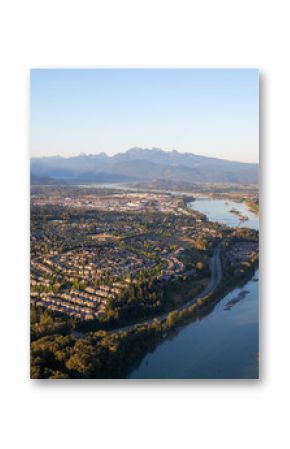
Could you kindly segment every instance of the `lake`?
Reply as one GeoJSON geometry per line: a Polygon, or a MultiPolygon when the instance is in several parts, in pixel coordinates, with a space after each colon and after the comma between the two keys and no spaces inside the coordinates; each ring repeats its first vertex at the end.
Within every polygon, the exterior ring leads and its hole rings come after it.
{"type": "MultiPolygon", "coordinates": [[[[214,306],[213,310],[207,315],[202,317],[179,330],[176,334],[162,343],[152,352],[146,355],[137,369],[131,372],[128,378],[169,379],[256,379],[259,375],[258,355],[259,349],[259,296],[258,292],[259,280],[259,273],[258,269],[251,280],[233,290],[214,306]],[[244,297],[233,304],[229,310],[225,310],[224,306],[230,301],[237,298],[243,290],[244,297]]],[[[210,220],[222,222],[232,226],[239,225],[238,217],[228,211],[234,207],[250,219],[242,224],[258,230],[259,222],[258,217],[250,212],[242,203],[227,202],[223,200],[199,199],[191,204],[192,208],[206,214],[210,220]]]]}

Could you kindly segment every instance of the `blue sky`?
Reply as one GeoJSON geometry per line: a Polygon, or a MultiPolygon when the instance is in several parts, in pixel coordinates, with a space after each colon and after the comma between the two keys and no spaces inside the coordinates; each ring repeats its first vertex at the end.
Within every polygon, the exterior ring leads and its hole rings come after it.
{"type": "Polygon", "coordinates": [[[59,154],[66,157],[84,152],[90,154],[102,152],[112,155],[135,146],[150,148],[157,147],[167,150],[174,150],[246,162],[258,162],[259,152],[259,72],[254,69],[57,69],[32,69],[31,74],[31,152],[33,156],[46,156],[59,154]]]}

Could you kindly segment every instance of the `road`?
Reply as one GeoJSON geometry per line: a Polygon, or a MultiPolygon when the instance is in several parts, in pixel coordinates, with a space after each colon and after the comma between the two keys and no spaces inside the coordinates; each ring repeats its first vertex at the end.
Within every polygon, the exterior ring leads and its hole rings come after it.
{"type": "Polygon", "coordinates": [[[152,324],[156,318],[161,321],[165,321],[169,313],[175,311],[177,312],[185,309],[196,302],[198,300],[211,293],[216,289],[222,278],[222,270],[220,256],[221,246],[219,243],[215,248],[209,264],[210,271],[211,275],[208,285],[197,295],[192,299],[175,309],[163,314],[150,319],[145,320],[141,322],[126,326],[115,329],[109,332],[109,334],[113,334],[118,333],[124,331],[129,331],[140,326],[143,326],[147,324],[152,324]]]}

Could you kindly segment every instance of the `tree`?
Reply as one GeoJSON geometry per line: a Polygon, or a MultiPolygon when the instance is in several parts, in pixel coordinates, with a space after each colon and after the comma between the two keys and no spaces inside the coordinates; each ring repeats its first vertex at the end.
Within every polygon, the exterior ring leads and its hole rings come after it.
{"type": "Polygon", "coordinates": [[[166,325],[168,328],[172,328],[176,325],[178,317],[178,313],[175,311],[169,313],[166,319],[166,325]]]}
{"type": "Polygon", "coordinates": [[[196,263],[196,269],[200,271],[204,269],[204,263],[201,261],[200,261],[196,263]]]}

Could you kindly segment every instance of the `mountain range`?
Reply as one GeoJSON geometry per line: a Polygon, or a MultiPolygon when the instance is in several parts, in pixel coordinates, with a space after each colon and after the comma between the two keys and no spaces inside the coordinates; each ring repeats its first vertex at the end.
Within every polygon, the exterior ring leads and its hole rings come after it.
{"type": "Polygon", "coordinates": [[[258,164],[237,162],[215,158],[196,155],[191,153],[181,153],[175,150],[167,151],[158,148],[146,149],[135,147],[111,157],[104,153],[92,155],[81,154],[77,156],[66,158],[60,156],[42,157],[31,157],[31,179],[46,177],[68,179],[76,179],[91,182],[113,182],[146,181],[159,179],[177,182],[210,183],[258,184],[259,168],[258,164]]]}

